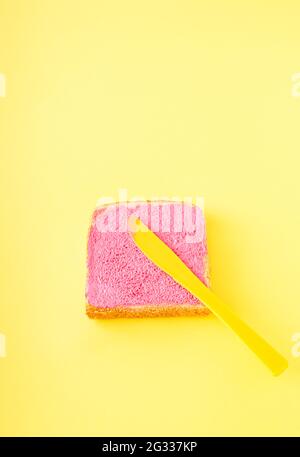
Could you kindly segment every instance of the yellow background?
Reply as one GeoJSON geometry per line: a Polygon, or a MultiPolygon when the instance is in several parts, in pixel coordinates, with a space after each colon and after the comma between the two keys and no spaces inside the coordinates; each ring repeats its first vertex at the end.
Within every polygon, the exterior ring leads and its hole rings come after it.
{"type": "Polygon", "coordinates": [[[7,78],[7,97],[0,98],[1,286],[0,332],[7,336],[7,358],[0,358],[0,435],[299,435],[300,409],[300,358],[292,357],[292,334],[300,332],[299,243],[300,226],[299,207],[300,98],[291,96],[292,75],[300,71],[299,1],[195,1],[138,0],[134,1],[0,0],[0,70],[7,78]],[[119,188],[128,188],[129,197],[205,196],[213,289],[289,359],[290,369],[275,379],[238,339],[215,318],[196,318],[90,321],[84,313],[86,239],[90,217],[99,196],[117,197],[119,188]]]}

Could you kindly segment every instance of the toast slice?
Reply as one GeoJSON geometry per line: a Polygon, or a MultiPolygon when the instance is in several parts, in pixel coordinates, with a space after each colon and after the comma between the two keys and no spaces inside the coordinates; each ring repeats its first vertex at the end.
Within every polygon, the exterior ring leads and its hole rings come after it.
{"type": "Polygon", "coordinates": [[[130,215],[134,214],[170,247],[182,260],[201,280],[205,285],[209,287],[209,276],[205,221],[202,209],[189,203],[156,201],[152,202],[117,203],[101,206],[96,209],[93,215],[88,237],[86,297],[87,301],[86,312],[90,318],[145,317],[197,315],[204,316],[210,313],[208,309],[185,289],[143,255],[133,241],[128,228],[128,219],[130,215]]]}

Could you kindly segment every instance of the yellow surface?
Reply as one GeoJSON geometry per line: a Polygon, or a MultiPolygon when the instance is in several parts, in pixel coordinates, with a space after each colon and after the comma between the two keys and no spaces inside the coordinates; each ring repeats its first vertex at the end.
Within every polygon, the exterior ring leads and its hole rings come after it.
{"type": "Polygon", "coordinates": [[[300,294],[299,285],[300,231],[299,202],[300,99],[292,88],[292,76],[300,71],[299,1],[143,1],[116,1],[0,0],[0,72],[6,75],[6,97],[0,97],[1,287],[0,332],[6,335],[7,357],[0,357],[0,434],[10,435],[299,435],[300,405],[300,358],[292,357],[293,335],[300,332],[300,294]],[[289,359],[289,369],[275,379],[216,317],[93,322],[84,315],[86,236],[91,213],[99,196],[116,196],[120,187],[127,188],[129,196],[156,197],[205,196],[213,290],[289,359]]]}

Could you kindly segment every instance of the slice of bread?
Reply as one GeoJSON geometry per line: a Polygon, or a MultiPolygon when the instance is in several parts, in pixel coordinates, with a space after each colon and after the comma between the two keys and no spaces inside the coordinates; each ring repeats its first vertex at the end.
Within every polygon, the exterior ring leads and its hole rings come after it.
{"type": "Polygon", "coordinates": [[[87,315],[92,318],[141,317],[195,315],[209,315],[209,310],[185,289],[150,261],[138,248],[134,243],[127,226],[129,216],[134,213],[153,231],[161,238],[202,281],[205,285],[209,286],[208,259],[206,237],[205,222],[202,209],[189,203],[177,202],[157,202],[116,203],[97,208],[93,214],[91,226],[89,231],[87,264],[88,270],[86,290],[87,308],[87,315]]]}

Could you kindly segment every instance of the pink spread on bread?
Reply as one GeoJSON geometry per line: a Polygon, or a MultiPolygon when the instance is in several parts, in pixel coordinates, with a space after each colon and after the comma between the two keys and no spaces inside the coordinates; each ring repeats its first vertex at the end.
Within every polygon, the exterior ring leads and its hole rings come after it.
{"type": "Polygon", "coordinates": [[[204,315],[209,313],[206,307],[202,304],[186,290],[144,256],[134,243],[128,229],[128,219],[130,215],[135,214],[165,243],[178,255],[181,259],[201,280],[205,285],[209,286],[208,271],[208,261],[205,222],[202,209],[189,203],[175,202],[142,202],[140,203],[118,203],[105,206],[96,209],[93,215],[88,240],[88,253],[87,262],[88,272],[86,289],[87,313],[90,317],[98,318],[192,315],[204,315]]]}

